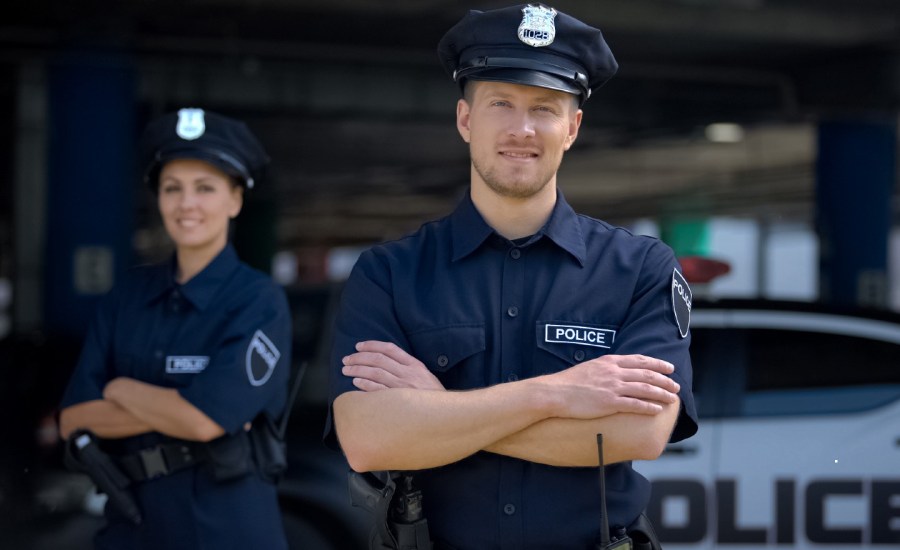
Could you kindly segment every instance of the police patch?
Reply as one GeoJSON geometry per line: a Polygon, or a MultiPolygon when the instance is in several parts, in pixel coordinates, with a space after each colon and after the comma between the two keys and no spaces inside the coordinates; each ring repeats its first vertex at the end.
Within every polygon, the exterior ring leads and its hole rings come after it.
{"type": "Polygon", "coordinates": [[[246,356],[246,370],[250,384],[254,386],[260,386],[266,383],[272,374],[281,354],[277,348],[265,334],[261,330],[257,330],[250,342],[247,349],[246,356]]]}
{"type": "Polygon", "coordinates": [[[609,348],[613,342],[616,330],[602,329],[580,326],[559,325],[549,324],[545,326],[545,342],[552,343],[572,344],[585,345],[604,348],[609,348]]]}
{"type": "Polygon", "coordinates": [[[672,300],[675,320],[678,327],[680,336],[684,338],[688,335],[689,330],[692,302],[692,294],[687,282],[679,271],[674,268],[672,283],[672,300]]]}
{"type": "Polygon", "coordinates": [[[176,134],[183,139],[188,140],[194,140],[202,136],[205,131],[205,122],[204,113],[203,109],[186,108],[178,110],[178,119],[176,127],[176,134]]]}
{"type": "Polygon", "coordinates": [[[166,356],[166,373],[173,374],[193,374],[201,372],[208,366],[209,360],[209,356],[166,356]]]}
{"type": "Polygon", "coordinates": [[[540,47],[547,46],[553,43],[556,31],[554,21],[557,11],[553,8],[541,5],[529,5],[522,8],[523,16],[522,20],[518,28],[518,37],[520,41],[533,47],[540,47]]]}

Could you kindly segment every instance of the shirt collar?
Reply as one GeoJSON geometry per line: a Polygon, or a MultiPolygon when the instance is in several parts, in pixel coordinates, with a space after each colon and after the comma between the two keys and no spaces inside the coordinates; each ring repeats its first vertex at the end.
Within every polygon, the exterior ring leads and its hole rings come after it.
{"type": "Polygon", "coordinates": [[[470,190],[468,191],[460,204],[450,217],[450,226],[453,246],[452,251],[452,261],[456,261],[474,252],[494,231],[485,221],[472,202],[470,190]]]}
{"type": "Polygon", "coordinates": [[[565,250],[577,260],[583,268],[586,260],[586,246],[578,215],[566,201],[561,192],[557,188],[557,200],[550,218],[540,232],[545,235],[561,248],[565,250]]]}
{"type": "MultiPolygon", "coordinates": [[[[471,192],[467,192],[463,200],[450,217],[453,248],[452,260],[456,261],[472,253],[494,232],[477,210],[471,198],[471,192]]],[[[577,214],[565,200],[561,192],[557,188],[557,199],[550,217],[537,235],[545,235],[558,246],[570,254],[584,267],[586,256],[586,247],[577,214]]]]}
{"type": "Polygon", "coordinates": [[[193,306],[202,311],[209,305],[220,286],[228,279],[235,268],[239,265],[240,261],[232,245],[228,243],[225,247],[205,268],[183,285],[176,283],[174,276],[177,265],[177,260],[174,254],[166,266],[165,276],[159,278],[155,287],[148,297],[148,303],[160,298],[164,294],[179,288],[181,293],[193,306]]]}

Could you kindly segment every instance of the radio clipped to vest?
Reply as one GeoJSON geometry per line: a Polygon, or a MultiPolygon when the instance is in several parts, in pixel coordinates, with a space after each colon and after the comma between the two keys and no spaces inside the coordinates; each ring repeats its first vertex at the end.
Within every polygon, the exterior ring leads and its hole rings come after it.
{"type": "Polygon", "coordinates": [[[280,419],[277,423],[264,413],[260,414],[255,420],[249,434],[254,463],[260,476],[265,480],[271,483],[277,483],[282,477],[287,468],[287,452],[285,439],[288,422],[307,366],[306,361],[299,366],[294,378],[285,408],[280,419]]]}

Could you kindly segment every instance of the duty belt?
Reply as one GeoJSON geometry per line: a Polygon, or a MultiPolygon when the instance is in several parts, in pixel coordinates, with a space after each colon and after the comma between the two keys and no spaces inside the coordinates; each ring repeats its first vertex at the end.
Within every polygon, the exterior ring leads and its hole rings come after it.
{"type": "Polygon", "coordinates": [[[137,482],[159,478],[193,466],[202,462],[206,459],[205,451],[201,446],[188,442],[171,442],[140,450],[133,454],[118,456],[116,460],[128,477],[137,482]]]}

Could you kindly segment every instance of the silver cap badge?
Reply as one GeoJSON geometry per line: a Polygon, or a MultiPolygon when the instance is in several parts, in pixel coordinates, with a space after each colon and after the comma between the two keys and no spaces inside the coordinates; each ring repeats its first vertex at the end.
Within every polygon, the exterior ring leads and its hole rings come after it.
{"type": "Polygon", "coordinates": [[[523,12],[523,17],[518,29],[518,38],[524,43],[533,47],[540,47],[547,46],[553,43],[556,32],[554,22],[557,11],[553,8],[541,5],[529,5],[521,9],[523,12]]]}
{"type": "Polygon", "coordinates": [[[202,136],[205,131],[205,124],[204,113],[203,109],[186,108],[178,110],[178,121],[176,127],[176,132],[179,137],[186,140],[193,140],[202,136]]]}

